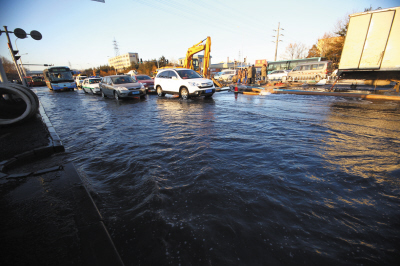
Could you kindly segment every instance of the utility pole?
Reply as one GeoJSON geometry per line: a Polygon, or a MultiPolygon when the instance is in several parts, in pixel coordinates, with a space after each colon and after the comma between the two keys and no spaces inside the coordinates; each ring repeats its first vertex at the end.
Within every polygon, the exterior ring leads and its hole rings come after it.
{"type": "Polygon", "coordinates": [[[283,34],[279,34],[280,30],[285,30],[282,28],[280,28],[280,22],[278,22],[278,29],[273,31],[277,31],[277,32],[276,36],[272,36],[272,37],[276,37],[276,41],[271,41],[276,43],[275,57],[274,61],[278,60],[277,59],[277,55],[278,45],[279,42],[282,42],[282,40],[279,40],[279,36],[284,36],[283,34]]]}
{"type": "Polygon", "coordinates": [[[115,38],[114,39],[113,44],[114,48],[115,56],[119,56],[119,51],[118,44],[115,38]]]}

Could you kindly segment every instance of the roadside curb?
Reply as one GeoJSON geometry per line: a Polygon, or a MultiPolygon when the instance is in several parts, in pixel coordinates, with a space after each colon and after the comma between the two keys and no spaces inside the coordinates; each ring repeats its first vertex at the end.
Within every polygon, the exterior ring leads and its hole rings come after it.
{"type": "Polygon", "coordinates": [[[100,212],[83,182],[73,163],[69,163],[65,165],[64,170],[68,178],[64,182],[67,180],[66,188],[72,188],[71,190],[76,206],[74,207],[75,211],[75,219],[78,229],[78,233],[82,242],[82,249],[81,251],[84,255],[84,265],[124,265],[122,260],[106,227],[100,212]]]}
{"type": "Polygon", "coordinates": [[[20,164],[23,164],[30,161],[38,159],[42,159],[51,156],[52,154],[65,151],[65,149],[60,138],[48,117],[40,101],[39,102],[39,113],[41,117],[43,122],[46,126],[49,134],[49,141],[50,141],[49,145],[38,148],[16,155],[9,159],[0,162],[0,172],[4,172],[8,169],[20,164]]]}

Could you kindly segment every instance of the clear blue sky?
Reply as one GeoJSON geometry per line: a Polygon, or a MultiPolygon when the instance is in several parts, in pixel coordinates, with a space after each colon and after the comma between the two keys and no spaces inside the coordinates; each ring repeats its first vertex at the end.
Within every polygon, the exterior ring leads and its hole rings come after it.
{"type": "MultiPolygon", "coordinates": [[[[274,60],[275,51],[274,32],[280,22],[283,36],[278,48],[278,57],[283,54],[287,45],[295,42],[304,44],[310,47],[327,32],[332,32],[337,21],[352,13],[360,12],[372,5],[372,9],[400,6],[400,0],[338,0],[332,1],[318,0],[283,0],[279,1],[259,0],[196,0],[108,0],[104,3],[87,0],[0,0],[0,26],[7,26],[12,31],[16,28],[22,28],[28,33],[32,30],[39,30],[43,36],[42,41],[36,41],[29,37],[16,42],[21,54],[28,53],[22,57],[23,63],[32,63],[62,65],[70,65],[78,69],[107,65],[107,58],[115,55],[113,43],[114,38],[118,43],[120,55],[127,52],[137,52],[143,60],[155,59],[164,55],[167,59],[174,60],[184,56],[188,48],[210,35],[212,43],[211,48],[212,63],[235,59],[245,56],[252,64],[257,59],[274,60]]],[[[10,59],[5,33],[0,36],[0,55],[10,59]]],[[[30,67],[31,70],[42,70],[44,67],[30,67]]],[[[14,46],[16,38],[12,35],[12,42],[14,46]]]]}

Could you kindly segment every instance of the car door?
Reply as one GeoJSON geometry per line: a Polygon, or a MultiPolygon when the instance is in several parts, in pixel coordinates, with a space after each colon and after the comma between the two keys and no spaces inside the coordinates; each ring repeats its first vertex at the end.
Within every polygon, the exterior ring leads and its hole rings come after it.
{"type": "Polygon", "coordinates": [[[110,96],[110,93],[109,84],[111,80],[111,78],[110,77],[106,77],[102,85],[102,89],[103,93],[107,96],[110,96]]]}
{"type": "Polygon", "coordinates": [[[175,93],[179,93],[180,81],[180,80],[177,74],[173,71],[169,71],[168,80],[170,88],[171,91],[175,93]]]}
{"type": "Polygon", "coordinates": [[[161,86],[163,91],[169,92],[173,92],[172,84],[171,83],[171,79],[170,74],[171,76],[171,71],[167,70],[162,72],[160,78],[161,76],[162,81],[161,86]]]}
{"type": "Polygon", "coordinates": [[[84,91],[85,93],[86,91],[86,89],[85,88],[87,84],[87,80],[84,80],[82,84],[82,88],[84,91]]]}
{"type": "Polygon", "coordinates": [[[100,86],[101,91],[105,94],[106,87],[106,83],[108,78],[107,77],[103,77],[102,81],[101,81],[99,86],[100,86]]]}
{"type": "Polygon", "coordinates": [[[114,86],[113,81],[111,77],[108,77],[107,83],[106,86],[107,95],[110,97],[114,97],[114,86]]]}

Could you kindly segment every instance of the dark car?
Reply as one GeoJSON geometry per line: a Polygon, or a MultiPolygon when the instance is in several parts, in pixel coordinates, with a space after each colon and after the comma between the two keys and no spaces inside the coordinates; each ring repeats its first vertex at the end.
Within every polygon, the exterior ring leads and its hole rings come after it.
{"type": "Polygon", "coordinates": [[[103,77],[102,81],[99,84],[100,89],[102,97],[108,97],[117,99],[122,98],[132,98],[136,97],[145,98],[146,92],[144,85],[138,82],[130,76],[126,75],[115,75],[103,77]]]}
{"type": "Polygon", "coordinates": [[[43,77],[40,77],[36,76],[34,77],[26,77],[26,78],[28,81],[28,85],[29,87],[40,86],[46,86],[46,84],[43,77]]]}
{"type": "Polygon", "coordinates": [[[155,89],[154,88],[154,80],[150,77],[147,75],[142,74],[139,74],[131,76],[136,79],[139,83],[141,83],[145,86],[147,94],[148,93],[156,93],[155,89]]]}

